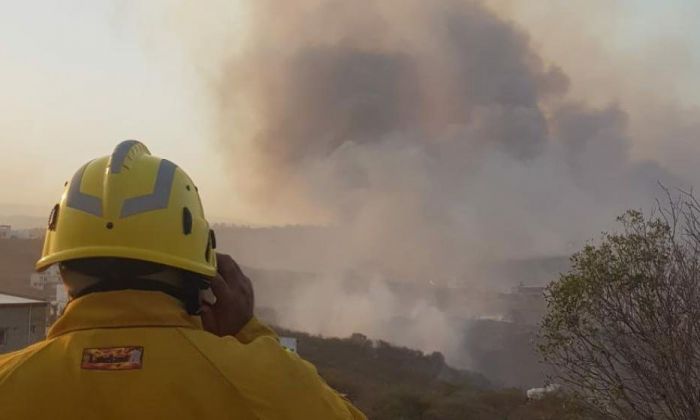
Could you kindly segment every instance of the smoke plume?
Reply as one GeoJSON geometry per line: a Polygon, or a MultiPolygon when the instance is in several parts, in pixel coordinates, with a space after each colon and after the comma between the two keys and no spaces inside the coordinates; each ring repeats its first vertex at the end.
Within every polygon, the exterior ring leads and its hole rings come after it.
{"type": "Polygon", "coordinates": [[[566,253],[566,243],[587,238],[605,226],[622,209],[646,205],[657,182],[669,176],[653,162],[635,162],[630,159],[626,113],[614,104],[596,109],[567,97],[568,78],[557,66],[546,66],[529,44],[527,34],[471,1],[368,1],[364,2],[304,1],[288,5],[263,1],[251,6],[249,31],[241,51],[227,60],[216,92],[220,95],[221,144],[229,151],[237,189],[270,219],[333,223],[345,227],[340,264],[369,266],[396,276],[423,278],[463,276],[477,260],[566,253]]]}
{"type": "MultiPolygon", "coordinates": [[[[619,105],[592,106],[569,95],[569,79],[559,67],[547,64],[532,47],[526,32],[475,1],[368,0],[364,1],[310,0],[287,2],[260,0],[247,4],[245,32],[234,49],[217,48],[212,90],[216,103],[218,145],[230,168],[232,188],[260,222],[323,224],[335,227],[322,246],[309,247],[307,253],[318,265],[306,269],[329,273],[326,284],[306,289],[281,317],[288,326],[328,334],[366,332],[427,350],[443,350],[456,361],[459,342],[449,320],[455,313],[430,299],[406,301],[377,279],[359,291],[341,287],[348,272],[394,281],[480,290],[490,286],[477,268],[488,262],[571,253],[573,245],[595,236],[625,209],[650,206],[659,181],[678,186],[680,181],[656,162],[633,160],[627,112],[619,105]],[[398,317],[409,319],[411,327],[398,337],[387,320],[398,317]]],[[[290,243],[297,254],[307,245],[290,243]]]]}

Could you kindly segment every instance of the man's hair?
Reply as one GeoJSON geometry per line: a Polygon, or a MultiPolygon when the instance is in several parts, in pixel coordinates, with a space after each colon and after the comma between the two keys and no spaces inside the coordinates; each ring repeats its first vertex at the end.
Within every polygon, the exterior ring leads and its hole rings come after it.
{"type": "Polygon", "coordinates": [[[190,314],[196,314],[199,310],[199,291],[209,286],[208,280],[199,274],[155,263],[132,259],[108,257],[98,257],[64,261],[59,264],[60,272],[70,297],[77,298],[91,293],[122,290],[136,290],[159,291],[170,295],[178,299],[183,303],[190,314]]]}

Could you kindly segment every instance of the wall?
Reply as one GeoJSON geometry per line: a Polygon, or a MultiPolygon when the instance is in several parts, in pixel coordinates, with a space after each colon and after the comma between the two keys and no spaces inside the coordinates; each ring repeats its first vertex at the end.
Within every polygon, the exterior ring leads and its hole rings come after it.
{"type": "Polygon", "coordinates": [[[34,304],[30,305],[4,305],[0,306],[0,328],[5,329],[5,339],[4,344],[0,344],[0,353],[5,353],[20,349],[28,345],[41,340],[45,337],[46,331],[46,304],[34,304]],[[33,324],[34,328],[31,333],[28,326],[33,324]],[[30,311],[31,307],[31,323],[29,323],[30,311]]]}

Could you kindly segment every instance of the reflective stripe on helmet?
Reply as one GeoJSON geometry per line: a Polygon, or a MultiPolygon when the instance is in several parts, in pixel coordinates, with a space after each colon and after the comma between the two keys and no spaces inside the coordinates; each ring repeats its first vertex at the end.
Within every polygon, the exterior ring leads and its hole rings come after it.
{"type": "Polygon", "coordinates": [[[100,217],[102,216],[102,203],[100,198],[82,193],[80,190],[84,172],[90,163],[89,162],[80,168],[76,174],[72,178],[66,200],[66,206],[100,217]]]}
{"type": "Polygon", "coordinates": [[[123,218],[148,211],[167,208],[174,178],[175,171],[177,167],[175,164],[163,158],[160,163],[154,189],[151,194],[127,199],[123,203],[120,217],[123,218]]]}

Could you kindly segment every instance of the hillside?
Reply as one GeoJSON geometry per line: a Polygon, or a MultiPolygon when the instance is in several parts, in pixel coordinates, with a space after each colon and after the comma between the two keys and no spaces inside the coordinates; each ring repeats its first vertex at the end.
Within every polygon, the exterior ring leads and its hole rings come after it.
{"type": "MultiPolygon", "coordinates": [[[[335,227],[306,226],[249,227],[234,225],[216,224],[212,227],[216,233],[219,248],[236,256],[237,260],[244,265],[271,270],[289,270],[299,272],[321,272],[347,257],[346,250],[342,245],[346,240],[341,232],[335,227]]],[[[477,275],[492,288],[504,291],[521,283],[528,285],[544,285],[558,277],[559,273],[567,271],[570,263],[567,255],[484,261],[471,268],[470,272],[461,277],[448,279],[454,285],[473,284],[469,276],[477,275]]],[[[355,266],[355,270],[362,271],[366,268],[374,272],[377,267],[371,265],[367,267],[355,266]]],[[[448,284],[446,279],[433,278],[439,283],[448,284]]],[[[388,272],[387,278],[393,278],[388,272]]],[[[417,280],[404,278],[401,280],[417,280]]]]}
{"type": "MultiPolygon", "coordinates": [[[[455,349],[449,354],[451,362],[459,366],[478,372],[486,377],[496,386],[516,387],[525,389],[542,384],[545,379],[543,370],[531,343],[535,326],[485,319],[469,319],[480,310],[497,310],[507,304],[504,295],[481,293],[472,289],[444,289],[404,282],[386,282],[387,291],[407,308],[415,307],[422,301],[429,302],[451,313],[448,326],[459,336],[464,337],[460,349],[455,349]]],[[[259,314],[271,322],[302,330],[320,333],[311,326],[288,324],[289,317],[305,312],[304,304],[299,304],[299,298],[309,304],[307,295],[309,290],[314,290],[322,279],[313,274],[286,270],[255,269],[245,265],[244,270],[254,280],[259,314]]],[[[0,239],[0,292],[44,299],[42,292],[29,287],[29,278],[41,248],[41,240],[0,239]]],[[[395,342],[401,338],[416,333],[413,329],[415,321],[404,313],[398,312],[374,319],[374,334],[371,338],[395,342]]],[[[349,298],[364,298],[367,288],[366,279],[356,276],[343,283],[344,294],[349,298]]],[[[348,334],[352,332],[369,332],[357,329],[338,334],[348,334]]]]}
{"type": "MultiPolygon", "coordinates": [[[[361,334],[354,334],[348,338],[328,338],[278,329],[281,334],[299,338],[299,354],[316,365],[320,373],[332,386],[345,394],[373,419],[400,419],[446,420],[471,418],[480,419],[566,419],[593,418],[582,414],[581,409],[571,402],[555,397],[529,403],[521,389],[497,389],[490,380],[480,374],[449,367],[440,353],[425,354],[419,351],[392,345],[384,341],[370,340],[361,334]]],[[[30,288],[28,280],[41,248],[41,240],[0,239],[0,292],[29,296],[37,296],[40,292],[30,288]]],[[[486,373],[498,383],[505,383],[502,378],[512,376],[521,361],[511,351],[514,345],[522,345],[512,331],[501,331],[504,327],[498,323],[492,324],[476,323],[468,328],[480,330],[480,339],[472,343],[471,355],[486,358],[484,365],[493,366],[486,373]],[[500,331],[496,336],[488,331],[500,331]]],[[[246,272],[254,278],[263,301],[284,283],[287,288],[309,281],[312,276],[293,272],[260,270],[246,268],[246,272]]],[[[274,320],[275,310],[268,309],[271,313],[267,319],[274,320]]]]}
{"type": "Polygon", "coordinates": [[[423,420],[492,419],[530,420],[541,419],[597,419],[594,415],[587,412],[578,404],[561,396],[551,396],[539,401],[528,401],[523,391],[515,389],[495,389],[483,376],[466,371],[454,369],[448,366],[440,353],[425,354],[418,351],[395,346],[382,341],[372,341],[360,334],[354,334],[348,338],[327,338],[283,330],[279,330],[281,334],[297,337],[299,355],[313,363],[330,385],[346,395],[373,420],[419,419],[423,420]]]}

